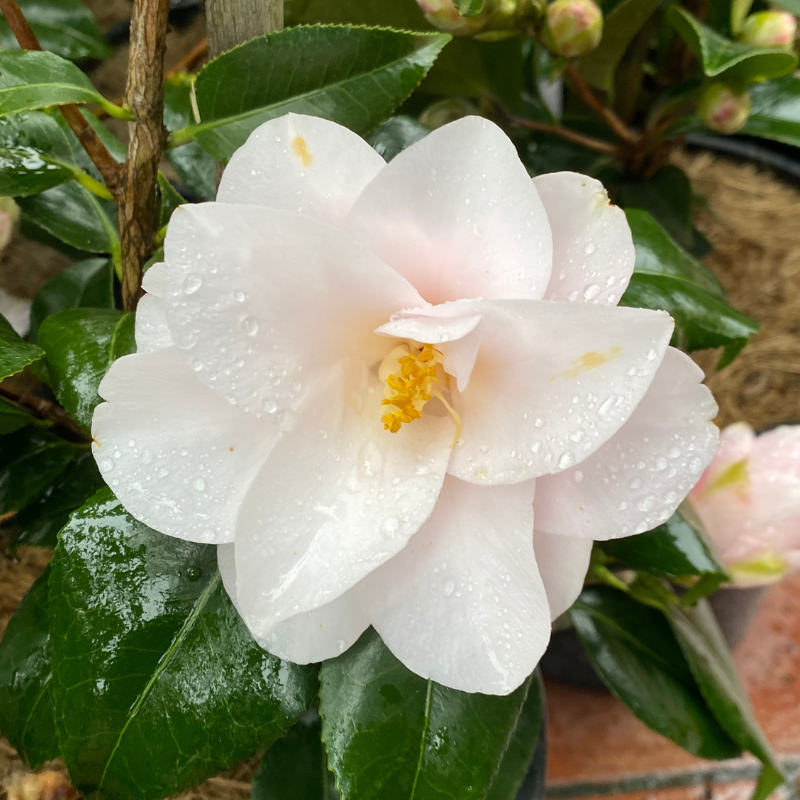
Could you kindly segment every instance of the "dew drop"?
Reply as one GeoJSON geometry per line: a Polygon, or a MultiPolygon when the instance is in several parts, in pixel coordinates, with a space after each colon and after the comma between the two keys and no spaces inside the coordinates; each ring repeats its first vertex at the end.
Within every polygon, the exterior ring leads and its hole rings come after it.
{"type": "Polygon", "coordinates": [[[183,286],[183,290],[185,294],[190,295],[199,290],[202,285],[203,281],[201,277],[192,275],[188,275],[184,281],[183,286]]]}
{"type": "Polygon", "coordinates": [[[384,536],[389,539],[394,539],[400,529],[400,523],[398,519],[394,517],[389,517],[384,520],[381,530],[384,536]]]}
{"type": "Polygon", "coordinates": [[[248,295],[242,290],[235,291],[233,296],[236,301],[241,303],[245,301],[248,295]]]}
{"type": "Polygon", "coordinates": [[[204,479],[200,478],[194,482],[194,489],[199,492],[203,492],[205,490],[206,486],[204,479]]]}
{"type": "Polygon", "coordinates": [[[596,245],[592,242],[590,242],[585,246],[584,251],[586,255],[590,255],[594,253],[596,249],[596,245]]]}
{"type": "Polygon", "coordinates": [[[599,295],[600,291],[600,286],[597,284],[591,284],[585,287],[583,295],[585,300],[591,300],[595,298],[599,295]]]}
{"type": "Polygon", "coordinates": [[[584,476],[583,472],[579,470],[576,470],[573,475],[573,480],[577,483],[581,482],[583,480],[584,476]]]}
{"type": "Polygon", "coordinates": [[[559,460],[559,469],[567,469],[575,463],[575,459],[574,455],[570,452],[566,452],[562,454],[559,460]]]}
{"type": "Polygon", "coordinates": [[[451,596],[455,589],[455,581],[451,579],[446,582],[444,586],[444,592],[445,596],[451,596]]]}
{"type": "Polygon", "coordinates": [[[114,462],[110,459],[105,459],[100,460],[99,465],[100,469],[104,472],[110,471],[114,469],[114,462]]]}
{"type": "Polygon", "coordinates": [[[247,316],[242,318],[239,323],[240,328],[247,336],[255,336],[259,328],[258,322],[255,318],[247,316]]]}
{"type": "Polygon", "coordinates": [[[265,411],[270,414],[274,414],[277,410],[277,404],[275,400],[271,399],[267,399],[263,401],[262,406],[265,411]]]}

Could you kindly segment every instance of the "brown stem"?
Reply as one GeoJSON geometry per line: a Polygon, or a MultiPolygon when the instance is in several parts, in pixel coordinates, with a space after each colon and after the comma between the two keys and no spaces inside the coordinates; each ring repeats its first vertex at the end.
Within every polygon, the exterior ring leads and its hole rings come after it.
{"type": "Polygon", "coordinates": [[[635,144],[638,139],[637,134],[630,130],[620,118],[609,108],[602,103],[587,84],[578,70],[573,64],[569,64],[564,70],[574,90],[581,98],[608,126],[623,142],[630,145],[635,144]]]}
{"type": "Polygon", "coordinates": [[[206,5],[207,24],[210,46],[210,55],[214,57],[252,38],[281,29],[283,25],[283,0],[207,0],[206,5]]]}
{"type": "Polygon", "coordinates": [[[510,114],[506,114],[506,120],[511,125],[559,137],[595,151],[611,155],[619,155],[619,148],[614,144],[579,133],[568,128],[515,116],[510,114]]]}
{"type": "MultiPolygon", "coordinates": [[[[100,172],[111,193],[116,197],[119,191],[120,167],[111,154],[82,115],[76,105],[71,104],[59,107],[61,112],[68,124],[91,159],[100,172]]],[[[0,0],[0,8],[10,28],[14,34],[21,48],[28,50],[42,50],[37,38],[23,14],[16,0],[0,0]]]]}
{"type": "Polygon", "coordinates": [[[37,418],[51,422],[64,433],[65,438],[81,443],[88,443],[92,440],[72,419],[63,408],[50,401],[28,393],[19,393],[0,385],[0,396],[21,406],[34,414],[37,418]]]}
{"type": "Polygon", "coordinates": [[[209,55],[209,41],[207,37],[199,42],[187,55],[169,69],[165,74],[165,81],[183,72],[194,72],[209,55]]]}
{"type": "Polygon", "coordinates": [[[154,248],[154,241],[157,228],[156,209],[156,188],[158,167],[166,137],[163,121],[163,77],[169,4],[169,0],[134,0],[130,39],[131,44],[126,96],[135,120],[130,125],[130,139],[123,177],[119,209],[119,221],[122,257],[122,304],[127,311],[135,309],[141,290],[142,267],[154,248]]]}

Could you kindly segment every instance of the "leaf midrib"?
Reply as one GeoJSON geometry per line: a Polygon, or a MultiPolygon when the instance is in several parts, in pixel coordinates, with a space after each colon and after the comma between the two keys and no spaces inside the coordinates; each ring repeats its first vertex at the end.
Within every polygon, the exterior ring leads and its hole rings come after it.
{"type": "Polygon", "coordinates": [[[430,717],[432,701],[433,685],[433,681],[428,678],[424,715],[424,719],[420,743],[420,748],[418,761],[410,794],[409,800],[414,800],[418,782],[422,769],[427,738],[430,727],[430,717]]]}

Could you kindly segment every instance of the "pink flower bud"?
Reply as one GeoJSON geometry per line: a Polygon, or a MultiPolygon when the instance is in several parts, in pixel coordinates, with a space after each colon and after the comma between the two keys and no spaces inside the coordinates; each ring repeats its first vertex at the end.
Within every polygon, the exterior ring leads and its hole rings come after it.
{"type": "Polygon", "coordinates": [[[449,34],[458,36],[475,34],[484,28],[488,20],[489,15],[488,10],[489,2],[483,12],[473,17],[464,17],[457,10],[451,0],[416,0],[419,6],[425,15],[426,19],[436,28],[449,34]]]}
{"type": "Polygon", "coordinates": [[[745,21],[739,37],[741,41],[757,46],[783,48],[791,51],[793,47],[797,29],[796,19],[791,13],[782,11],[763,11],[750,15],[745,21]]]}
{"type": "Polygon", "coordinates": [[[739,92],[722,83],[711,83],[703,89],[697,103],[697,111],[699,116],[708,128],[719,133],[732,134],[740,130],[746,122],[750,113],[751,101],[749,93],[745,90],[739,92]]]}
{"type": "Polygon", "coordinates": [[[592,0],[556,0],[548,6],[544,34],[545,41],[548,47],[557,54],[571,58],[581,56],[595,49],[601,40],[603,28],[603,15],[598,5],[592,0]]]}

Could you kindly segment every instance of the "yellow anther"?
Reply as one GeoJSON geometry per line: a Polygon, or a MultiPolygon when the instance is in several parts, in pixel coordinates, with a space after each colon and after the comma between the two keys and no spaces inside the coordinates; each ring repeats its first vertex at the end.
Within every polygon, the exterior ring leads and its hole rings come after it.
{"type": "Polygon", "coordinates": [[[437,362],[441,360],[441,355],[429,343],[416,348],[412,352],[397,359],[400,375],[390,373],[385,380],[388,389],[387,396],[382,400],[382,404],[397,410],[388,411],[381,419],[385,429],[395,433],[399,431],[401,426],[421,417],[423,407],[432,398],[432,383],[438,381],[437,372],[437,362]]]}

